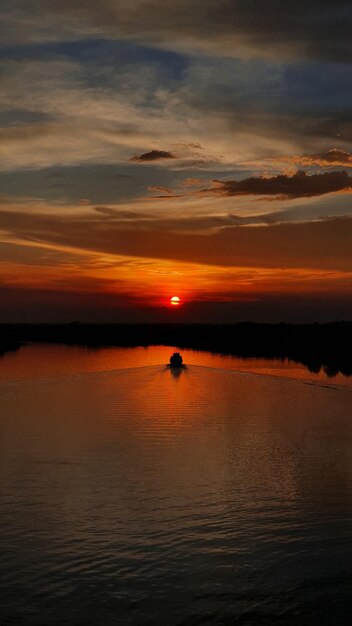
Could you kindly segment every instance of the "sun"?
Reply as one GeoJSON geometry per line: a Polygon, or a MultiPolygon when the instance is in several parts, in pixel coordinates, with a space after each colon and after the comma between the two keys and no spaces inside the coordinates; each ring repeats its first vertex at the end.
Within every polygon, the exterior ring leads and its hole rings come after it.
{"type": "Polygon", "coordinates": [[[179,306],[181,303],[181,301],[179,297],[177,296],[172,296],[170,300],[170,304],[174,306],[179,306]]]}

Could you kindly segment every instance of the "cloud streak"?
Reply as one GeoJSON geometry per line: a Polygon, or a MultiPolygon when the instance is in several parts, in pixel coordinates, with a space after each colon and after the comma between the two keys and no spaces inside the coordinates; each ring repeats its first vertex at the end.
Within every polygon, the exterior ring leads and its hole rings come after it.
{"type": "Polygon", "coordinates": [[[107,220],[103,214],[100,219],[98,213],[67,217],[55,215],[31,214],[13,209],[0,211],[0,230],[7,233],[7,237],[30,242],[38,242],[58,246],[65,246],[71,250],[96,252],[107,254],[152,259],[161,259],[192,263],[230,267],[303,268],[329,269],[343,271],[352,271],[351,241],[352,237],[352,218],[337,218],[311,222],[271,224],[254,228],[243,226],[227,226],[206,234],[176,232],[166,229],[154,228],[152,222],[146,229],[146,224],[138,230],[132,220],[131,228],[123,227],[121,223],[107,220]]]}

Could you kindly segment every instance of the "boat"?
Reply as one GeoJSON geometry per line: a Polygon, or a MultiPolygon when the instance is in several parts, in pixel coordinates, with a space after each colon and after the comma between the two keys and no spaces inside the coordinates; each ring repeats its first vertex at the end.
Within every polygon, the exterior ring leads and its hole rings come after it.
{"type": "Polygon", "coordinates": [[[174,368],[180,368],[184,367],[183,363],[183,359],[180,353],[176,352],[175,352],[171,355],[169,365],[174,368]]]}

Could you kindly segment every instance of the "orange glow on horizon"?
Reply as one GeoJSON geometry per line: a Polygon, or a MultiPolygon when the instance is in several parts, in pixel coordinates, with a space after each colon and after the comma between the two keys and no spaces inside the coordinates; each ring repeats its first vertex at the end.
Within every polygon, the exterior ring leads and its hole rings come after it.
{"type": "Polygon", "coordinates": [[[3,289],[2,310],[13,301],[19,308],[44,303],[46,307],[61,303],[66,306],[85,300],[89,313],[92,301],[100,309],[112,310],[117,306],[121,309],[146,309],[154,307],[169,311],[173,319],[178,319],[180,313],[191,315],[193,304],[198,311],[200,303],[254,302],[259,298],[274,302],[279,298],[295,297],[302,299],[322,298],[328,299],[352,297],[352,271],[347,268],[343,271],[339,269],[292,267],[283,268],[234,266],[221,266],[118,255],[94,253],[80,250],[75,257],[74,249],[61,246],[16,241],[12,243],[13,256],[18,259],[0,261],[0,269],[3,289]],[[43,265],[41,255],[35,252],[46,248],[51,254],[43,265]],[[182,294],[170,297],[170,293],[182,294]]]}

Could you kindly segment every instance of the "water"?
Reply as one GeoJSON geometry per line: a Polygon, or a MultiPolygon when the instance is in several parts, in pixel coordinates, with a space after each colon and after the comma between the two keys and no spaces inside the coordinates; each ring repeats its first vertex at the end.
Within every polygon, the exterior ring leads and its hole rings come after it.
{"type": "Polygon", "coordinates": [[[211,624],[350,625],[352,565],[352,389],[338,383],[296,373],[300,368],[281,363],[259,362],[241,367],[236,359],[187,352],[188,368],[174,373],[160,363],[168,357],[172,348],[88,351],[81,348],[31,346],[0,359],[0,548],[1,624],[69,625],[158,624],[166,625],[211,624]]]}

